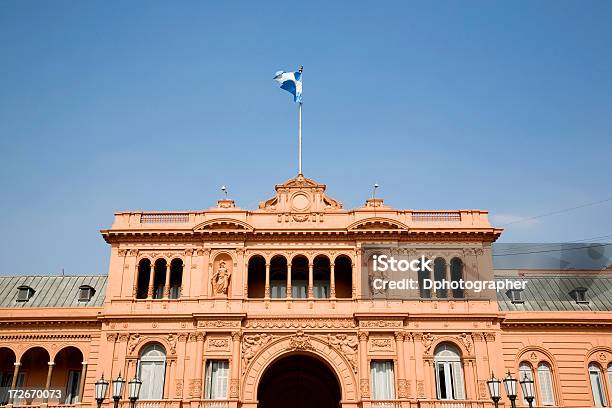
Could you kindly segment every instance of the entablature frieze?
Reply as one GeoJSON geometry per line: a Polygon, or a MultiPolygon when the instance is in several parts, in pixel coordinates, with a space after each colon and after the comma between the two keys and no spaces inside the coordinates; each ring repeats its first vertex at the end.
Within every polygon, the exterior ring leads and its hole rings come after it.
{"type": "Polygon", "coordinates": [[[324,329],[328,330],[339,329],[348,329],[355,330],[357,326],[354,318],[323,318],[301,317],[284,318],[249,318],[245,320],[244,327],[246,329],[324,329]]]}
{"type": "Polygon", "coordinates": [[[71,330],[93,330],[100,329],[101,325],[97,318],[78,320],[40,320],[40,317],[25,317],[20,320],[10,320],[0,321],[0,330],[4,331],[9,330],[26,330],[30,332],[34,330],[52,330],[56,331],[61,328],[65,328],[71,330]]]}
{"type": "Polygon", "coordinates": [[[0,342],[34,341],[76,341],[89,342],[92,338],[92,334],[86,334],[82,333],[78,334],[69,334],[63,333],[57,332],[59,333],[43,333],[21,334],[4,334],[0,335],[0,342]]]}

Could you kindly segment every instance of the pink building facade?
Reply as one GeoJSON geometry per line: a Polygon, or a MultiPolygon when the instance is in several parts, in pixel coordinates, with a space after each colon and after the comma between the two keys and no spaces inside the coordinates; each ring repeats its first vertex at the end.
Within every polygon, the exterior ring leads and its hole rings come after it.
{"type": "MultiPolygon", "coordinates": [[[[101,235],[111,247],[109,276],[56,278],[6,277],[0,292],[0,386],[65,390],[60,401],[0,398],[5,405],[95,405],[94,384],[100,377],[140,378],[143,382],[138,406],[145,408],[313,407],[388,408],[470,408],[493,407],[486,384],[491,375],[534,378],[536,393],[534,406],[571,407],[606,406],[612,397],[612,310],[608,305],[612,283],[606,271],[549,272],[508,270],[496,271],[497,278],[526,279],[533,283],[525,293],[499,293],[495,299],[466,299],[456,293],[430,292],[415,300],[364,299],[363,248],[367,244],[403,245],[438,262],[442,275],[485,276],[493,274],[491,245],[503,231],[490,225],[486,210],[432,211],[396,210],[385,205],[383,199],[369,199],[361,209],[345,210],[340,203],[326,194],[324,185],[300,176],[276,186],[276,194],[253,211],[237,208],[232,200],[225,199],[209,210],[188,212],[121,212],[101,235]]],[[[519,393],[517,406],[528,406],[519,393]]],[[[126,390],[119,404],[128,405],[126,390]]],[[[503,397],[499,406],[510,406],[507,398],[503,397]]]]}

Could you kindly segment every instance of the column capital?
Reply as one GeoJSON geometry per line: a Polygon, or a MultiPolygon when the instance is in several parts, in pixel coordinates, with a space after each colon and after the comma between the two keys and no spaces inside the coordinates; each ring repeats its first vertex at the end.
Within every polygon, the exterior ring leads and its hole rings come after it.
{"type": "Polygon", "coordinates": [[[14,364],[13,362],[14,366],[18,367],[22,365],[22,363],[20,362],[15,362],[14,364]]]}
{"type": "Polygon", "coordinates": [[[365,331],[361,331],[358,333],[358,337],[359,341],[367,341],[369,336],[369,332],[365,331]]]}
{"type": "Polygon", "coordinates": [[[50,366],[54,366],[55,364],[55,362],[53,361],[49,361],[48,364],[50,366]]]}

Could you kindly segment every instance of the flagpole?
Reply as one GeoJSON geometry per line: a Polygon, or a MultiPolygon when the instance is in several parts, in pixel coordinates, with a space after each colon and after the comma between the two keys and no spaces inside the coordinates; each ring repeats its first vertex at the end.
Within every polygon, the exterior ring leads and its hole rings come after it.
{"type": "Polygon", "coordinates": [[[298,174],[302,176],[302,102],[299,102],[298,107],[298,174]]]}

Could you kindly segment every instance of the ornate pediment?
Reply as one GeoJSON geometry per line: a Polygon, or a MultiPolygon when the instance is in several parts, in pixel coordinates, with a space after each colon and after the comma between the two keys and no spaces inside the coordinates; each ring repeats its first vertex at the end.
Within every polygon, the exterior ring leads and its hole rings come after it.
{"type": "Polygon", "coordinates": [[[253,227],[245,222],[239,220],[228,218],[217,218],[215,219],[209,220],[202,223],[193,228],[194,233],[195,232],[249,232],[253,231],[253,227]]]}
{"type": "Polygon", "coordinates": [[[326,185],[317,183],[313,180],[306,178],[302,175],[298,176],[284,183],[275,186],[276,194],[275,196],[259,204],[259,209],[266,212],[281,213],[295,215],[300,219],[311,213],[321,213],[334,210],[342,209],[342,204],[338,201],[330,197],[325,194],[326,185]]]}
{"type": "Polygon", "coordinates": [[[348,231],[387,231],[392,230],[403,231],[408,231],[408,226],[396,220],[391,219],[382,217],[371,217],[361,220],[357,221],[353,223],[347,227],[348,231]]]}

